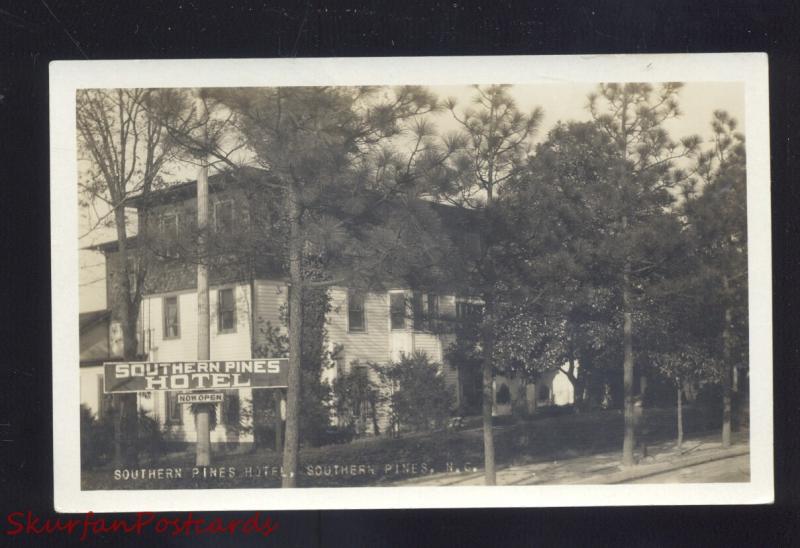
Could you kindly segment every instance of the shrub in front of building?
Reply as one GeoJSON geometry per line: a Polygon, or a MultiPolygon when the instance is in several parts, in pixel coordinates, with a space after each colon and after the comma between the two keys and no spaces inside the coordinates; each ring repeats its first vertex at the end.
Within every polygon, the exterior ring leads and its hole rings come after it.
{"type": "Polygon", "coordinates": [[[388,398],[392,429],[394,433],[427,431],[445,428],[452,413],[455,399],[452,389],[448,386],[442,373],[442,365],[431,363],[425,353],[416,352],[410,355],[405,355],[398,361],[379,369],[379,374],[382,383],[387,383],[392,388],[388,398]]]}
{"type": "Polygon", "coordinates": [[[114,431],[112,422],[107,419],[98,419],[87,405],[81,403],[80,410],[80,455],[82,467],[88,469],[96,468],[110,461],[113,454],[114,431]]]}
{"type": "Polygon", "coordinates": [[[378,411],[378,407],[381,401],[381,397],[379,388],[370,377],[369,370],[373,365],[366,367],[357,362],[352,363],[349,371],[338,376],[333,383],[333,400],[339,429],[349,433],[353,437],[359,437],[371,432],[376,435],[380,434],[378,411]]]}

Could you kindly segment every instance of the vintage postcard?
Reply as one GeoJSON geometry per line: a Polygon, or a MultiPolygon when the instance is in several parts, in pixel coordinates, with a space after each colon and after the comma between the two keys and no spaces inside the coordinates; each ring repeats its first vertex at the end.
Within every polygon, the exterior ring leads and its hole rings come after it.
{"type": "Polygon", "coordinates": [[[53,62],[50,70],[55,505],[58,511],[408,508],[770,503],[773,499],[772,376],[769,132],[766,55],[752,54],[53,62]]]}

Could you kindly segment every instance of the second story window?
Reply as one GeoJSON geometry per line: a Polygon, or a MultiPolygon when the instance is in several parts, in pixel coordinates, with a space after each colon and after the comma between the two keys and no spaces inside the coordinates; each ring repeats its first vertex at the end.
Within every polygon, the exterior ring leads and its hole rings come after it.
{"type": "Polygon", "coordinates": [[[423,294],[415,290],[412,295],[411,304],[413,319],[413,326],[415,330],[423,330],[425,326],[425,316],[423,294]]]}
{"type": "Polygon", "coordinates": [[[391,329],[404,329],[406,324],[406,301],[405,294],[401,292],[390,293],[390,313],[391,329]]]}
{"type": "Polygon", "coordinates": [[[218,311],[218,332],[222,333],[229,332],[234,332],[236,329],[236,311],[234,291],[232,288],[218,290],[218,301],[217,305],[218,311]]]}
{"type": "Polygon", "coordinates": [[[167,257],[174,257],[178,255],[179,245],[179,215],[176,213],[168,213],[161,216],[159,220],[159,228],[160,246],[158,246],[157,252],[167,257]]]}
{"type": "Polygon", "coordinates": [[[159,227],[162,238],[168,242],[174,242],[178,239],[179,216],[175,213],[161,215],[160,221],[160,225],[159,227]]]}
{"type": "Polygon", "coordinates": [[[137,285],[140,269],[140,261],[138,256],[128,256],[128,276],[129,286],[131,294],[135,294],[137,291],[137,285]]]}
{"type": "Polygon", "coordinates": [[[233,200],[218,201],[214,205],[214,224],[216,232],[222,234],[231,232],[233,228],[233,200]]]}
{"type": "Polygon", "coordinates": [[[165,297],[163,301],[163,328],[163,339],[174,339],[180,337],[180,324],[178,300],[178,296],[173,296],[171,297],[165,297]]]}
{"type": "Polygon", "coordinates": [[[364,294],[360,292],[350,291],[348,295],[348,330],[351,332],[364,332],[366,329],[365,314],[365,299],[364,294]]]}
{"type": "Polygon", "coordinates": [[[427,312],[427,320],[428,328],[431,329],[436,326],[435,322],[439,317],[439,297],[437,294],[429,293],[426,298],[427,312]]]}

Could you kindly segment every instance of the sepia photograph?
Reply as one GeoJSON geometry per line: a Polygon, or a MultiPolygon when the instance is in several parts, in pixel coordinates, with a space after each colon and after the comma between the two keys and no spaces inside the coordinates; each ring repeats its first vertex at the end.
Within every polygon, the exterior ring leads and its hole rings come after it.
{"type": "Polygon", "coordinates": [[[191,491],[226,493],[214,508],[251,507],[238,493],[292,494],[280,507],[536,506],[562,503],[557,496],[543,502],[535,493],[563,493],[569,504],[672,504],[696,492],[703,503],[766,502],[771,498],[771,312],[769,300],[769,186],[765,56],[734,55],[501,58],[491,70],[486,59],[442,58],[415,70],[416,60],[364,60],[311,60],[264,66],[263,77],[245,76],[259,61],[219,61],[199,79],[190,75],[205,62],[123,62],[117,76],[112,62],[58,63],[51,108],[65,114],[54,129],[53,258],[76,272],[53,280],[56,499],[73,509],[114,494],[114,510],[151,499],[193,508],[191,491]]]}

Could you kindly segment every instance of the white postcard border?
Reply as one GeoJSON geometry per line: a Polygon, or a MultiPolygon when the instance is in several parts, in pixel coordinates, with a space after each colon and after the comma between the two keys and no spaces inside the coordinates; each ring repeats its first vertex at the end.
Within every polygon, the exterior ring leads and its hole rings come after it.
{"type": "Polygon", "coordinates": [[[710,54],[372,58],[197,60],[56,61],[50,64],[51,239],[52,277],[54,485],[55,509],[60,512],[163,511],[185,510],[431,508],[649,505],[747,504],[768,503],[774,500],[773,457],[771,237],[767,55],[760,53],[710,54]],[[75,124],[75,90],[83,88],[395,84],[447,85],[489,83],[619,82],[624,81],[727,81],[744,83],[747,142],[750,352],[750,441],[751,479],[750,483],[712,484],[501,486],[491,487],[377,487],[297,488],[81,491],[80,482],[78,296],[78,262],[77,151],[75,124]]]}

